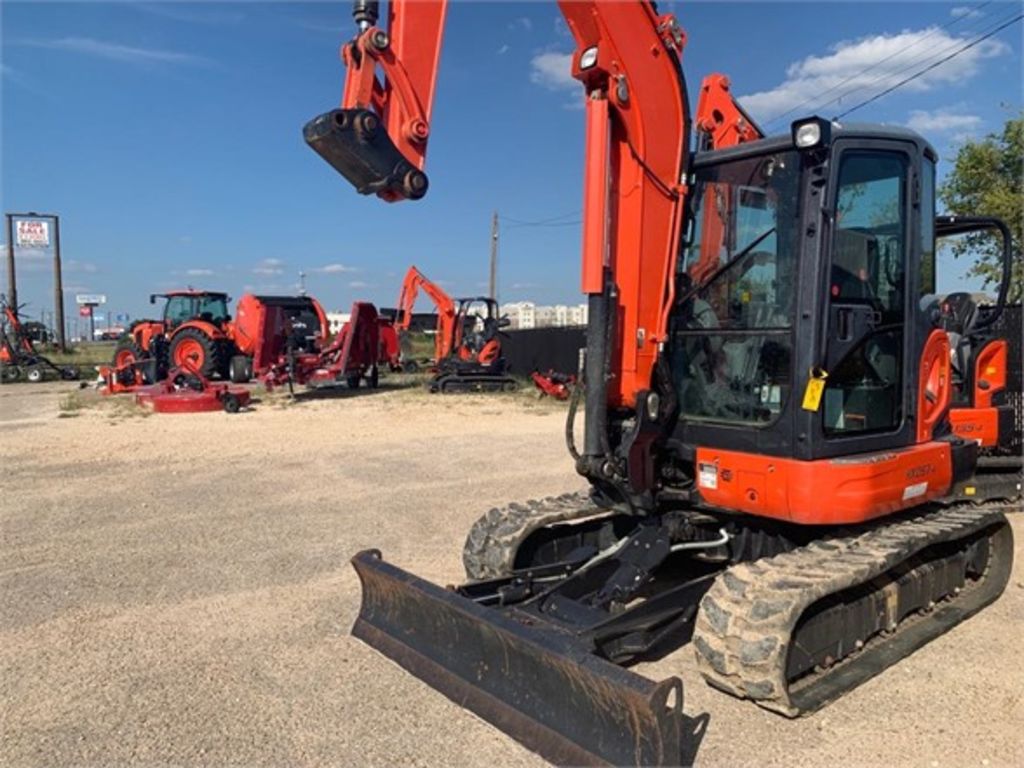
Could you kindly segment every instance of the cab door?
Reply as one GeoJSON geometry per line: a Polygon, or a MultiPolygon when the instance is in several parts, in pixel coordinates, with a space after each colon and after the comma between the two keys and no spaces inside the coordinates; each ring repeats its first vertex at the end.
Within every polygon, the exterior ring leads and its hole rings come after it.
{"type": "Polygon", "coordinates": [[[831,174],[831,226],[827,235],[830,258],[823,276],[826,281],[824,303],[825,334],[819,376],[824,376],[825,385],[818,407],[820,426],[815,453],[819,456],[847,455],[912,444],[916,361],[919,354],[916,301],[920,250],[917,221],[920,214],[917,155],[913,145],[900,142],[842,141],[835,144],[831,174]]]}

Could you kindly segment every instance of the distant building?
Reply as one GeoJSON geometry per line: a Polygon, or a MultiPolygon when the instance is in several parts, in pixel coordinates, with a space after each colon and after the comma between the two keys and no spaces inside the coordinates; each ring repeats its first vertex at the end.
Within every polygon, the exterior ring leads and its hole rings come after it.
{"type": "Polygon", "coordinates": [[[350,313],[332,312],[328,312],[326,315],[328,322],[330,334],[334,335],[340,332],[342,328],[350,319],[350,313]]]}
{"type": "Polygon", "coordinates": [[[586,304],[570,305],[537,305],[532,302],[525,301],[500,305],[500,314],[508,317],[511,322],[510,327],[514,329],[527,329],[549,327],[583,326],[587,324],[588,314],[586,304]]]}

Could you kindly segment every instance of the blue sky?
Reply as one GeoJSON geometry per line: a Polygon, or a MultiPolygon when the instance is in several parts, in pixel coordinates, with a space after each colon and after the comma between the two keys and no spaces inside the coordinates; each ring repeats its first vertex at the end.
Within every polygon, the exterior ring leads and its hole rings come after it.
{"type": "MultiPolygon", "coordinates": [[[[345,309],[355,298],[393,305],[403,271],[413,262],[455,294],[479,293],[486,287],[490,218],[496,208],[505,219],[501,240],[500,291],[502,300],[577,302],[582,126],[578,85],[568,77],[567,56],[573,46],[554,3],[453,3],[449,19],[428,158],[431,191],[424,201],[394,205],[359,196],[303,143],[300,130],[307,120],[337,104],[344,75],[336,47],[352,34],[349,2],[283,3],[100,3],[6,2],[2,6],[2,206],[5,211],[44,210],[60,213],[67,293],[105,292],[114,311],[146,315],[148,293],[189,284],[230,291],[293,292],[302,269],[309,290],[331,308],[345,309]],[[512,222],[559,218],[552,226],[515,226],[512,222]]],[[[683,65],[693,93],[704,75],[722,70],[753,116],[779,132],[795,117],[815,111],[830,117],[871,95],[1020,9],[1020,3],[777,3],[689,2],[660,4],[675,12],[689,35],[683,65]]],[[[962,139],[996,130],[1021,104],[1020,24],[1012,27],[888,96],[854,113],[850,120],[895,123],[920,129],[949,160],[962,139]]],[[[53,308],[47,253],[18,252],[20,299],[31,317],[53,308]]]]}

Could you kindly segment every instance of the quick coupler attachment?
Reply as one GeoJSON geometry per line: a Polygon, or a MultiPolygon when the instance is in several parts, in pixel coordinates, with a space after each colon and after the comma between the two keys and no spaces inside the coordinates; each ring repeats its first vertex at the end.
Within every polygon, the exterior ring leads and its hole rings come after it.
{"type": "Polygon", "coordinates": [[[362,583],[362,605],[352,633],[461,706],[469,709],[548,760],[561,765],[679,765],[683,721],[681,680],[674,677],[656,683],[601,659],[572,634],[513,608],[486,608],[450,589],[443,589],[383,561],[379,551],[367,549],[351,560],[362,583]]]}
{"type": "Polygon", "coordinates": [[[336,109],[319,116],[307,123],[303,131],[305,141],[311,147],[362,194],[375,194],[387,200],[420,199],[426,194],[428,187],[428,176],[411,164],[398,149],[382,126],[378,114],[366,109],[336,109]]]}

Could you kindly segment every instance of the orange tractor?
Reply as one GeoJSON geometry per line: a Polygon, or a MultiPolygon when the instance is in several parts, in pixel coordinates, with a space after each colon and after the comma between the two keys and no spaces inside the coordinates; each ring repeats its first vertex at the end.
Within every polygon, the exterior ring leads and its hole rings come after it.
{"type": "Polygon", "coordinates": [[[149,296],[152,304],[159,298],[166,298],[162,320],[137,320],[115,347],[113,367],[123,370],[144,360],[155,360],[157,369],[153,375],[158,380],[168,368],[185,368],[196,371],[207,378],[218,376],[237,382],[249,381],[253,374],[253,358],[263,334],[262,327],[270,316],[277,317],[281,312],[272,311],[277,307],[291,316],[300,311],[308,330],[303,342],[313,348],[326,338],[328,325],[324,311],[318,302],[310,297],[278,297],[245,295],[239,300],[234,320],[228,310],[229,296],[225,293],[190,289],[149,296]]]}

